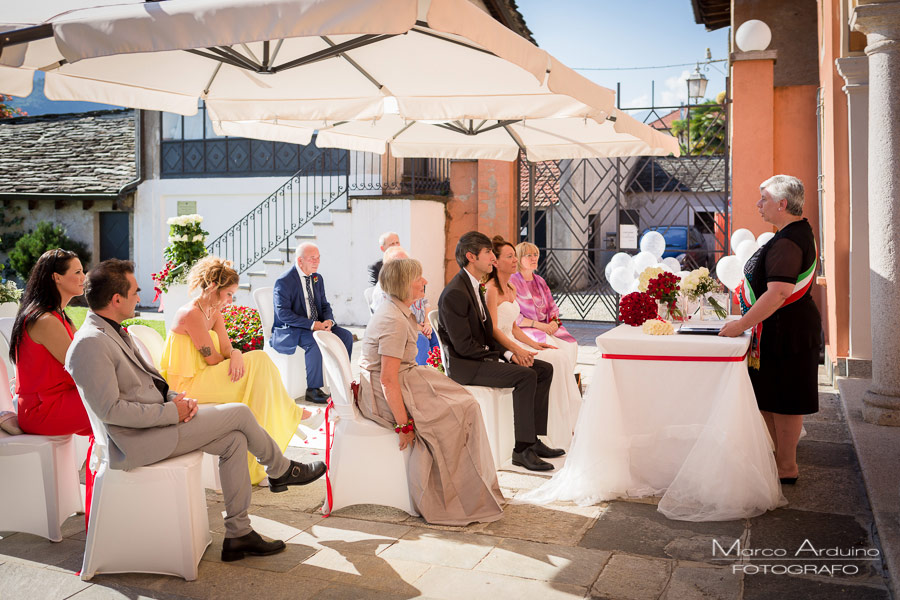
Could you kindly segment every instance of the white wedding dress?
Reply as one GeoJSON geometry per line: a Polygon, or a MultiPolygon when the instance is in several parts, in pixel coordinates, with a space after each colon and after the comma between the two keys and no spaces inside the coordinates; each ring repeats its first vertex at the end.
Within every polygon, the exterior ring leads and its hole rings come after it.
{"type": "MultiPolygon", "coordinates": [[[[548,430],[547,437],[550,446],[569,450],[582,402],[581,396],[574,375],[574,365],[565,351],[560,349],[545,349],[538,352],[535,358],[551,364],[553,368],[553,377],[549,394],[548,430]]],[[[521,346],[530,350],[535,350],[513,338],[512,328],[520,313],[520,308],[517,302],[503,302],[498,305],[498,328],[508,337],[521,346]]]]}

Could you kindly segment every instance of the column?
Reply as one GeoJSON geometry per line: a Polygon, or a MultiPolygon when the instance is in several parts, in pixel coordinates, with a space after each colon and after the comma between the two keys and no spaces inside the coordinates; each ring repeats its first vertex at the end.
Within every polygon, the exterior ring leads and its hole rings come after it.
{"type": "Polygon", "coordinates": [[[846,373],[850,376],[870,376],[872,355],[871,330],[869,259],[868,189],[868,59],[863,55],[836,59],[838,72],[846,82],[843,91],[847,94],[848,112],[850,215],[850,242],[849,347],[849,356],[846,373]]]}
{"type": "Polygon", "coordinates": [[[863,415],[866,421],[877,424],[900,426],[900,337],[895,330],[900,309],[900,190],[900,107],[895,94],[900,87],[900,1],[859,4],[851,16],[850,27],[867,34],[866,53],[869,59],[869,115],[868,174],[870,279],[872,334],[872,384],[864,399],[863,415]]]}

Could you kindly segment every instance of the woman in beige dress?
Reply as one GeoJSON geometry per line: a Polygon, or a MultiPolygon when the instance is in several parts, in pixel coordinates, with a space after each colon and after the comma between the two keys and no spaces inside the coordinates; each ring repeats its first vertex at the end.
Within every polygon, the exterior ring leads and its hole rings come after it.
{"type": "Polygon", "coordinates": [[[424,296],[425,281],[420,263],[413,259],[398,259],[384,265],[379,275],[379,283],[391,299],[380,305],[366,329],[362,346],[360,391],[358,405],[364,417],[398,432],[398,450],[411,447],[408,474],[410,493],[416,508],[428,523],[459,526],[475,522],[490,522],[501,518],[504,499],[500,490],[479,406],[476,401],[464,388],[433,368],[416,364],[418,327],[408,305],[424,296]]]}

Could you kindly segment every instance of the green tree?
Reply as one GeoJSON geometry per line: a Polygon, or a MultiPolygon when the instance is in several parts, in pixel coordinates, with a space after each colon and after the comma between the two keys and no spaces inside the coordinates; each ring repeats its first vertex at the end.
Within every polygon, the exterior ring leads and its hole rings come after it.
{"type": "Polygon", "coordinates": [[[45,221],[40,221],[35,230],[24,235],[18,240],[9,255],[10,265],[22,280],[26,280],[39,257],[48,250],[59,248],[72,251],[77,254],[83,265],[87,265],[91,258],[91,254],[86,245],[67,236],[65,231],[62,227],[45,221]]]}
{"type": "Polygon", "coordinates": [[[725,154],[726,146],[727,126],[725,116],[725,109],[722,104],[709,100],[695,106],[690,106],[690,124],[688,128],[687,118],[673,121],[670,133],[678,138],[682,155],[718,155],[725,154]]]}
{"type": "Polygon", "coordinates": [[[12,100],[11,96],[0,94],[0,119],[4,119],[19,116],[27,116],[27,113],[17,108],[11,107],[7,103],[12,100]]]}

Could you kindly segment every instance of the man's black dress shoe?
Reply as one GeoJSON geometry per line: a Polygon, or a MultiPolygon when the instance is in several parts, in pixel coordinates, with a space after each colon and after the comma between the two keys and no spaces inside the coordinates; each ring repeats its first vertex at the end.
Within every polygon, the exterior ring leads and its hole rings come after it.
{"type": "Polygon", "coordinates": [[[781,477],[780,479],[780,483],[783,484],[787,484],[789,485],[796,484],[798,477],[781,477]]]}
{"type": "Polygon", "coordinates": [[[324,463],[320,461],[313,462],[308,464],[295,461],[291,461],[290,467],[285,474],[277,478],[269,477],[269,490],[276,493],[286,491],[288,486],[295,485],[305,485],[314,481],[326,473],[326,467],[324,463]]]}
{"type": "Polygon", "coordinates": [[[539,439],[532,447],[539,458],[554,458],[562,456],[566,453],[563,449],[551,448],[547,446],[539,439]]]}
{"type": "Polygon", "coordinates": [[[251,530],[251,532],[243,536],[235,538],[225,538],[223,542],[223,547],[221,557],[222,562],[229,562],[239,560],[245,557],[245,555],[260,556],[265,556],[275,554],[283,551],[286,547],[285,543],[280,540],[265,541],[257,532],[251,530]]]}
{"type": "Polygon", "coordinates": [[[555,469],[553,465],[543,460],[535,453],[534,446],[530,446],[520,453],[513,451],[512,456],[512,464],[533,471],[547,471],[555,469]]]}
{"type": "Polygon", "coordinates": [[[312,403],[319,404],[327,404],[329,396],[324,393],[320,388],[311,388],[306,391],[305,397],[307,401],[312,403]]]}

